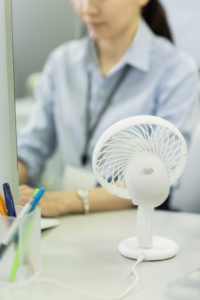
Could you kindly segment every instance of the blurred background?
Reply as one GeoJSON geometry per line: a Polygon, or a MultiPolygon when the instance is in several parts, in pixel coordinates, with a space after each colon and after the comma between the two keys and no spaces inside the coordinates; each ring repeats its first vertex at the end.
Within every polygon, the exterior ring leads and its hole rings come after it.
{"type": "Polygon", "coordinates": [[[28,77],[32,73],[41,71],[47,57],[52,50],[64,42],[76,38],[80,36],[80,24],[78,19],[75,15],[70,3],[70,0],[12,0],[13,14],[13,28],[15,76],[15,94],[18,99],[27,95],[27,92],[25,84],[28,77]]]}

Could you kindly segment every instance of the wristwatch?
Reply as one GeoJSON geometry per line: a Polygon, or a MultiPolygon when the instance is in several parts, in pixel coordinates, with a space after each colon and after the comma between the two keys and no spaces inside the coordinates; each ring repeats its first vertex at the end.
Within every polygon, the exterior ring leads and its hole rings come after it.
{"type": "Polygon", "coordinates": [[[89,202],[88,195],[88,190],[78,189],[76,192],[80,199],[82,200],[84,209],[84,213],[87,214],[90,212],[89,202]]]}

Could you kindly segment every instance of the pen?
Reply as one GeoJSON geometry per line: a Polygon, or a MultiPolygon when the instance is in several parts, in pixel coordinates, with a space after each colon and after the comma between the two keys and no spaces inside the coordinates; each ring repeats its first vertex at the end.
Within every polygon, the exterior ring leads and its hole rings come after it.
{"type": "Polygon", "coordinates": [[[29,199],[29,200],[24,206],[17,217],[12,224],[9,229],[6,235],[3,239],[0,245],[0,260],[7,246],[13,237],[19,225],[20,221],[25,214],[30,211],[33,206],[36,206],[39,201],[43,195],[46,189],[42,188],[37,192],[38,193],[29,199]]]}
{"type": "Polygon", "coordinates": [[[6,206],[3,198],[0,192],[0,214],[3,216],[7,216],[8,215],[7,212],[6,206]]]}
{"type": "Polygon", "coordinates": [[[6,216],[4,213],[4,212],[1,206],[0,207],[0,215],[5,216],[6,216]]]}
{"type": "MultiPolygon", "coordinates": [[[[41,196],[40,198],[36,198],[33,202],[31,206],[31,207],[28,212],[30,213],[31,212],[35,209],[37,205],[40,200],[41,196]]],[[[38,193],[39,189],[36,189],[34,193],[33,197],[38,193]]],[[[43,192],[42,196],[44,194],[43,192]]],[[[43,188],[42,189],[45,191],[43,188]]]]}
{"type": "Polygon", "coordinates": [[[12,195],[9,184],[8,183],[4,183],[3,186],[5,200],[7,208],[8,214],[8,216],[15,217],[16,217],[16,214],[15,207],[12,195]]]}

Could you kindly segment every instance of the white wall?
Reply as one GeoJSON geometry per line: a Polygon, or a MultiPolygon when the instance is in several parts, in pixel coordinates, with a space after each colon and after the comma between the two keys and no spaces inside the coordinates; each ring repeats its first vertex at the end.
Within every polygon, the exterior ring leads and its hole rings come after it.
{"type": "Polygon", "coordinates": [[[200,0],[159,0],[165,8],[168,18],[174,37],[175,43],[177,46],[191,54],[196,60],[200,70],[200,0]]]}
{"type": "Polygon", "coordinates": [[[17,98],[25,95],[24,83],[28,75],[33,72],[41,70],[48,55],[52,50],[60,44],[68,40],[79,36],[80,27],[76,17],[71,6],[70,0],[12,0],[13,12],[13,29],[14,51],[15,95],[17,98]]]}

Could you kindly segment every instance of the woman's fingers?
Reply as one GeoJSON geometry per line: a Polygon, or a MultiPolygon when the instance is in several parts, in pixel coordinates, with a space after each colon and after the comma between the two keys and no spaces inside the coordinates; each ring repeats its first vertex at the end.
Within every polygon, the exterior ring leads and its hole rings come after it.
{"type": "Polygon", "coordinates": [[[19,186],[19,204],[23,205],[32,197],[34,193],[34,189],[26,185],[23,185],[19,186]]]}

